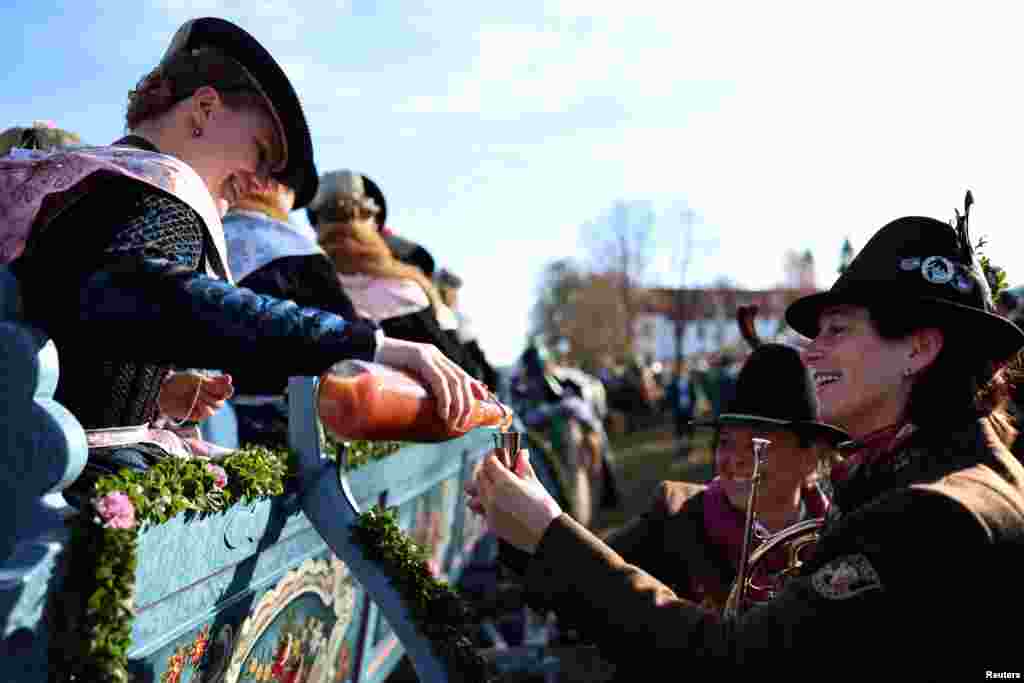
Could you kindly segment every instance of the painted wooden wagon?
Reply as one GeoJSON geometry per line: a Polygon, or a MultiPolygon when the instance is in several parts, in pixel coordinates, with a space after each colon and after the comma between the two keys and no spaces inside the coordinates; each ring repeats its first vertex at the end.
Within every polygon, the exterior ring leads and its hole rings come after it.
{"type": "MultiPolygon", "coordinates": [[[[396,561],[353,530],[366,527],[368,517],[387,533],[389,522],[422,547],[430,576],[419,580],[445,598],[445,587],[494,580],[495,540],[465,506],[463,483],[492,442],[486,429],[443,444],[409,444],[385,458],[348,470],[345,456],[327,458],[315,408],[316,378],[293,378],[289,385],[292,458],[287,486],[271,495],[228,495],[248,473],[227,463],[222,471],[231,486],[203,474],[190,483],[192,494],[227,503],[177,512],[130,530],[109,530],[69,505],[61,493],[82,474],[88,454],[82,425],[53,399],[59,370],[55,346],[38,331],[18,322],[18,284],[7,270],[0,267],[0,449],[7,465],[0,474],[0,617],[0,679],[12,682],[129,680],[159,683],[321,683],[386,681],[406,655],[420,681],[480,680],[463,664],[483,660],[494,671],[532,672],[552,681],[559,662],[545,653],[543,628],[510,648],[492,623],[468,623],[460,641],[444,629],[459,618],[430,612],[452,605],[441,598],[418,602],[395,572],[396,561]]],[[[206,437],[228,447],[237,447],[230,409],[206,426],[206,437]]],[[[149,492],[179,484],[146,482],[149,492]]],[[[541,467],[547,484],[557,490],[557,480],[541,467]]]]}

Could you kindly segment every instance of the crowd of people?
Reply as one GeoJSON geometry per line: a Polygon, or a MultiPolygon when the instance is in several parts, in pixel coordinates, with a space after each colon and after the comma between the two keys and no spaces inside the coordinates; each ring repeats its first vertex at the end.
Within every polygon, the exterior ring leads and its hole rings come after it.
{"type": "MultiPolygon", "coordinates": [[[[1024,334],[1013,320],[1017,302],[993,295],[985,264],[969,239],[970,196],[953,223],[911,215],[883,225],[829,290],[799,299],[786,310],[787,324],[809,341],[804,347],[758,342],[737,376],[726,358],[714,370],[711,419],[692,422],[695,391],[680,368],[668,394],[680,428],[713,430],[716,476],[710,483],[664,482],[646,513],[603,541],[566,513],[534,474],[527,451],[513,470],[491,453],[466,488],[470,506],[502,540],[502,561],[521,576],[530,602],[577,626],[616,667],[621,680],[708,665],[723,676],[742,669],[793,678],[967,680],[1020,669],[1014,628],[996,622],[1021,606],[1014,588],[1024,546],[1024,470],[1016,455],[1016,373],[1024,334]],[[820,535],[792,577],[754,593],[738,613],[724,606],[747,557],[746,528],[756,491],[758,539],[806,520],[821,519],[820,535]],[[754,443],[769,441],[769,468],[755,480],[754,443]]],[[[230,22],[209,18],[187,22],[174,36],[163,58],[129,93],[125,136],[109,145],[85,146],[74,133],[47,127],[12,128],[0,135],[0,258],[22,282],[24,318],[54,339],[62,361],[56,396],[87,429],[91,476],[123,467],[145,468],[165,456],[204,457],[218,453],[193,427],[232,399],[243,441],[279,445],[287,436],[287,377],[322,374],[343,359],[367,360],[409,370],[431,387],[442,419],[458,426],[499,381],[458,303],[460,277],[436,266],[427,250],[388,229],[386,195],[367,174],[346,168],[319,173],[302,105],[283,71],[256,39],[230,22]],[[309,227],[289,221],[289,213],[305,209],[309,227]]],[[[585,464],[596,471],[607,468],[606,409],[615,405],[607,384],[549,361],[541,344],[528,348],[512,390],[527,425],[554,425],[573,434],[585,464]]],[[[652,392],[648,378],[640,377],[641,397],[652,392]]],[[[85,495],[88,475],[70,489],[85,495]]]]}

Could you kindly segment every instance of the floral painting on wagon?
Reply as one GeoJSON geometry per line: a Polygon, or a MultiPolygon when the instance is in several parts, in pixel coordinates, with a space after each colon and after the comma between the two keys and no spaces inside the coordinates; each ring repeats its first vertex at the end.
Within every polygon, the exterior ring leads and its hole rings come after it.
{"type": "Polygon", "coordinates": [[[162,683],[343,683],[351,678],[356,635],[351,627],[356,620],[361,595],[345,564],[329,554],[323,559],[306,561],[255,600],[247,613],[229,610],[161,651],[155,659],[164,663],[154,679],[162,683]]]}

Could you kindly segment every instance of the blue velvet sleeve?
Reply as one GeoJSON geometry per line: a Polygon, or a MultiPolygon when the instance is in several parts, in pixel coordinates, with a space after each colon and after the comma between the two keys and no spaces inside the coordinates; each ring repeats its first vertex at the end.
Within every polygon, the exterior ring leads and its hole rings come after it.
{"type": "Polygon", "coordinates": [[[171,362],[179,366],[218,368],[231,373],[271,367],[291,375],[317,375],[344,358],[372,360],[376,349],[376,325],[365,321],[349,321],[318,309],[301,307],[293,302],[259,294],[193,271],[171,260],[158,258],[133,258],[91,274],[80,291],[79,325],[84,336],[100,340],[111,356],[150,362],[171,362]]]}

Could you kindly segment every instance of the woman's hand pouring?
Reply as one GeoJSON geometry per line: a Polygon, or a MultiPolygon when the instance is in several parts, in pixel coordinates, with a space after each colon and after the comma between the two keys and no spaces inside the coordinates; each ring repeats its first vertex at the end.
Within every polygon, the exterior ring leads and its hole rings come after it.
{"type": "Polygon", "coordinates": [[[462,429],[470,416],[475,401],[488,398],[490,394],[485,385],[468,374],[433,345],[412,342],[384,336],[376,352],[375,360],[380,363],[409,371],[429,385],[432,392],[438,398],[437,405],[440,416],[452,427],[462,429]]]}

